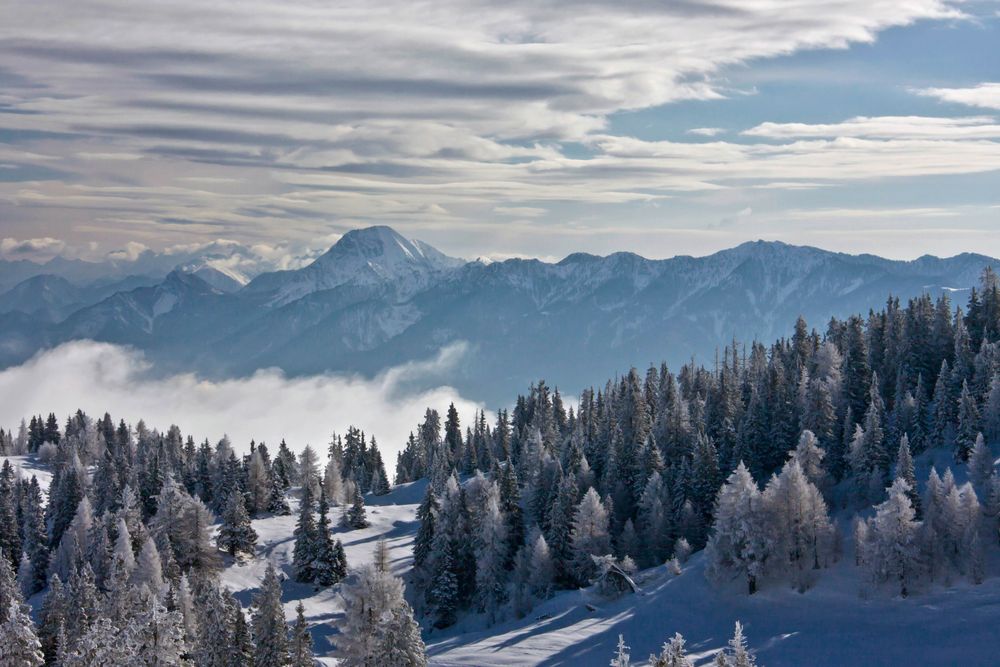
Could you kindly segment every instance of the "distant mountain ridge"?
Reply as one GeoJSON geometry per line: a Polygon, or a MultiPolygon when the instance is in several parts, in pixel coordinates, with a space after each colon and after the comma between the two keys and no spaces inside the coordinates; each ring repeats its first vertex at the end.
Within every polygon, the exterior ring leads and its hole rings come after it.
{"type": "MultiPolygon", "coordinates": [[[[865,254],[856,256],[774,242],[751,242],[707,256],[650,260],[629,252],[598,256],[575,252],[556,264],[530,259],[467,262],[446,256],[427,244],[404,238],[389,227],[374,227],[347,232],[332,248],[303,269],[260,274],[241,287],[235,278],[203,267],[181,267],[156,284],[138,285],[77,308],[59,321],[49,311],[70,298],[22,293],[16,315],[0,315],[0,364],[16,365],[40,349],[73,339],[88,338],[137,346],[166,369],[191,370],[218,376],[238,375],[274,366],[294,375],[338,371],[372,374],[403,363],[429,358],[449,343],[467,342],[471,354],[460,366],[428,381],[450,383],[471,398],[500,402],[540,376],[570,392],[634,365],[641,367],[665,359],[676,367],[695,356],[707,359],[729,341],[770,340],[788,334],[798,314],[822,332],[831,316],[844,316],[882,305],[890,293],[904,300],[924,292],[949,292],[961,306],[985,265],[1000,266],[996,259],[970,253],[944,259],[927,256],[906,263],[865,254]],[[53,303],[32,311],[32,299],[53,303]]],[[[14,298],[0,294],[0,306],[14,298]]]]}

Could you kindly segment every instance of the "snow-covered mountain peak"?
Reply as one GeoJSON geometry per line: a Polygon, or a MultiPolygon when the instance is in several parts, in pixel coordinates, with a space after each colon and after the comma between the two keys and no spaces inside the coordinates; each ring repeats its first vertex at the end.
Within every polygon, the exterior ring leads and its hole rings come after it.
{"type": "Polygon", "coordinates": [[[349,231],[325,253],[304,269],[261,275],[247,286],[248,293],[268,294],[270,304],[278,306],[286,304],[312,293],[345,285],[386,287],[399,295],[410,295],[428,286],[438,277],[451,269],[463,265],[463,261],[445,255],[428,244],[406,238],[388,226],[376,226],[349,231]]]}

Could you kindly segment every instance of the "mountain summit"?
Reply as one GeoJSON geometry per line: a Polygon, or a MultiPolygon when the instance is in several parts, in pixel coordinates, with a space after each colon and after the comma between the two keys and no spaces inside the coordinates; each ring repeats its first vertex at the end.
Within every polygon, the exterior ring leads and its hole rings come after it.
{"type": "Polygon", "coordinates": [[[302,269],[264,274],[252,281],[244,290],[246,294],[262,297],[269,306],[282,306],[310,294],[346,285],[382,288],[388,288],[397,297],[406,297],[428,286],[432,279],[451,269],[463,265],[463,261],[445,255],[431,246],[420,241],[407,239],[388,226],[376,226],[347,232],[327,252],[302,269]]]}

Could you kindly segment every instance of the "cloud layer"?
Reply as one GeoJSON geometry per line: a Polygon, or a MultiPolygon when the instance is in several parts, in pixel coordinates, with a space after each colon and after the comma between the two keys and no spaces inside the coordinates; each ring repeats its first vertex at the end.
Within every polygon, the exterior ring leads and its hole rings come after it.
{"type": "MultiPolygon", "coordinates": [[[[818,12],[813,2],[756,0],[530,2],[490,3],[479,0],[443,0],[433,3],[292,0],[212,4],[183,0],[138,4],[119,0],[10,0],[0,20],[0,160],[0,215],[22,227],[71,225],[72,233],[154,245],[224,236],[249,244],[279,238],[305,240],[360,224],[387,222],[428,240],[455,239],[458,228],[510,239],[520,238],[519,218],[564,224],[558,207],[652,205],[698,194],[741,190],[748,178],[761,187],[790,190],[803,180],[828,185],[868,178],[982,173],[1000,162],[995,126],[991,120],[876,116],[802,131],[793,123],[766,123],[732,141],[706,141],[721,132],[711,127],[677,128],[690,142],[649,142],[611,129],[614,115],[683,101],[724,99],[730,90],[722,72],[727,68],[805,50],[836,49],[874,41],[880,31],[921,21],[961,19],[961,4],[945,0],[838,0],[818,12]],[[907,132],[886,132],[900,122],[907,132]]],[[[521,247],[483,248],[473,254],[529,251],[521,247]]]]}
{"type": "Polygon", "coordinates": [[[139,352],[114,345],[85,341],[66,344],[40,355],[21,366],[0,371],[0,426],[16,428],[22,418],[54,411],[61,420],[79,408],[97,417],[106,411],[133,424],[141,417],[150,428],[166,429],[171,423],[180,426],[184,434],[215,441],[227,433],[237,450],[247,451],[251,438],[276,445],[283,437],[296,452],[307,443],[324,450],[332,431],[343,432],[351,424],[376,436],[388,468],[394,468],[396,455],[429,406],[443,412],[453,400],[464,422],[469,422],[478,405],[459,396],[455,390],[445,386],[428,389],[412,389],[430,375],[444,372],[459,362],[466,349],[461,345],[447,347],[434,359],[390,369],[372,380],[332,374],[291,379],[276,371],[259,371],[251,377],[215,382],[189,374],[157,378],[139,352]]]}

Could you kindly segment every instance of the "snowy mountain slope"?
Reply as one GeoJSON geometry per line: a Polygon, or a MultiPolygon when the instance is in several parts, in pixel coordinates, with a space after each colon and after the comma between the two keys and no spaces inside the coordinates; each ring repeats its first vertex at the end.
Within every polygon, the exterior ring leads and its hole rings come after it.
{"type": "MultiPolygon", "coordinates": [[[[487,629],[479,616],[467,616],[451,629],[424,632],[431,665],[439,667],[545,666],[605,667],[621,633],[626,638],[635,665],[646,665],[646,657],[677,631],[684,635],[697,666],[709,665],[716,651],[728,642],[735,620],[742,621],[760,665],[768,667],[839,667],[850,664],[883,667],[907,664],[977,667],[995,664],[995,629],[1000,620],[1000,579],[993,578],[978,587],[961,582],[949,589],[937,589],[908,598],[860,597],[860,572],[851,559],[853,547],[848,536],[843,547],[845,557],[820,575],[817,586],[803,594],[781,585],[769,585],[753,596],[712,587],[704,576],[704,555],[696,554],[677,577],[663,566],[643,571],[636,576],[643,593],[608,600],[591,589],[562,592],[538,606],[523,620],[509,620],[487,629]]],[[[269,559],[284,572],[283,597],[286,618],[293,619],[297,602],[304,604],[321,663],[336,665],[332,652],[342,608],[336,589],[317,589],[290,581],[296,506],[291,516],[257,519],[252,523],[259,536],[257,558],[243,565],[228,561],[221,579],[245,606],[262,578],[269,559]]],[[[371,527],[361,530],[335,529],[334,537],[342,540],[352,567],[370,561],[375,540],[387,538],[393,573],[405,577],[411,562],[413,539],[418,526],[415,515],[426,481],[400,486],[384,497],[366,497],[371,527]]],[[[931,463],[923,460],[921,471],[931,463]]]]}
{"type": "Polygon", "coordinates": [[[10,461],[15,473],[25,479],[29,479],[33,476],[37,477],[41,490],[46,493],[52,478],[52,473],[49,467],[39,462],[35,456],[25,456],[0,456],[0,467],[6,461],[10,461]]]}
{"type": "Polygon", "coordinates": [[[26,279],[0,295],[0,314],[16,311],[54,321],[80,307],[85,297],[82,290],[65,279],[58,276],[43,274],[26,279]]]}
{"type": "Polygon", "coordinates": [[[640,573],[642,593],[610,601],[602,600],[588,590],[561,593],[532,612],[529,617],[472,634],[427,637],[431,664],[443,667],[474,665],[485,667],[517,665],[595,667],[607,666],[620,633],[631,648],[633,664],[640,665],[677,631],[683,634],[697,666],[707,665],[732,634],[734,622],[740,619],[762,667],[837,667],[859,665],[886,667],[906,665],[983,667],[996,664],[995,626],[1000,620],[1000,580],[992,578],[979,587],[964,584],[907,599],[859,598],[857,572],[849,558],[822,574],[816,587],[802,595],[790,589],[768,588],[751,597],[715,590],[704,577],[704,557],[696,554],[678,577],[661,567],[640,573]]]}
{"type": "MultiPolygon", "coordinates": [[[[245,607],[249,605],[253,592],[259,587],[269,561],[285,576],[282,599],[287,620],[294,621],[296,604],[301,600],[313,636],[316,654],[322,664],[335,665],[336,661],[332,656],[338,620],[342,617],[342,604],[336,587],[325,589],[292,581],[293,534],[298,514],[298,501],[294,498],[290,501],[292,515],[256,519],[251,523],[258,535],[258,548],[254,559],[244,563],[238,563],[227,557],[225,567],[220,577],[222,584],[230,589],[245,607]]],[[[427,486],[425,480],[397,487],[388,496],[367,496],[367,516],[371,525],[366,529],[351,530],[337,526],[341,508],[333,507],[330,514],[334,524],[333,537],[343,542],[349,565],[356,566],[371,561],[376,540],[384,537],[389,548],[391,571],[398,576],[405,576],[411,567],[413,539],[417,529],[416,510],[427,486]]]]}

